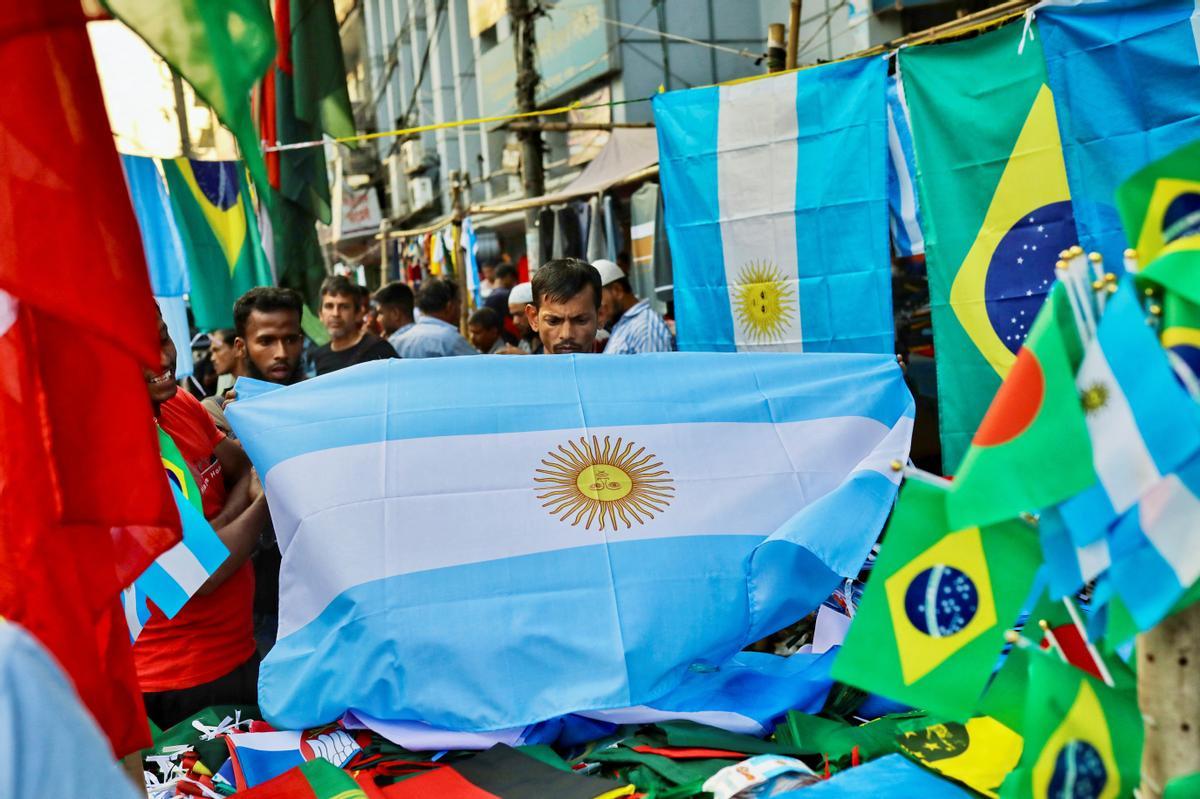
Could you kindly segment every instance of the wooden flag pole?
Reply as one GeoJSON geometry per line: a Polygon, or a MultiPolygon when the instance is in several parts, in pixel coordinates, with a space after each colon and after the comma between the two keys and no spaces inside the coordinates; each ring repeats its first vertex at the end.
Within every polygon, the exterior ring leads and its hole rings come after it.
{"type": "Polygon", "coordinates": [[[801,0],[790,0],[790,13],[787,34],[786,69],[793,69],[797,67],[799,30],[802,4],[801,0]]]}
{"type": "Polygon", "coordinates": [[[1142,761],[1140,795],[1145,799],[1160,799],[1166,785],[1172,778],[1200,771],[1200,648],[1200,603],[1196,603],[1183,611],[1169,617],[1138,638],[1137,649],[1138,692],[1145,733],[1142,761]]]}

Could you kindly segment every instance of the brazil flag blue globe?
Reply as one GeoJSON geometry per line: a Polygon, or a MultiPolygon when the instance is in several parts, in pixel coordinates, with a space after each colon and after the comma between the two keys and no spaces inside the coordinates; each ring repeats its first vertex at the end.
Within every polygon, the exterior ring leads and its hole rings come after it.
{"type": "Polygon", "coordinates": [[[1023,522],[1013,521],[991,526],[954,529],[947,522],[945,486],[912,478],[906,480],[881,544],[879,558],[867,583],[864,595],[833,669],[834,679],[949,719],[965,721],[971,717],[1004,646],[1004,634],[1016,619],[1041,560],[1036,534],[1023,522]]]}
{"type": "Polygon", "coordinates": [[[1024,743],[1020,764],[1002,791],[1001,797],[1060,797],[1064,799],[1122,799],[1133,796],[1139,782],[1143,727],[1136,699],[1136,687],[1128,682],[1116,689],[1065,663],[1049,652],[1028,650],[1029,674],[1022,728],[1024,743]]]}
{"type": "Polygon", "coordinates": [[[945,472],[955,473],[992,398],[1009,370],[1052,283],[1059,252],[1078,242],[1053,99],[1047,80],[1039,33],[1019,49],[1023,27],[1019,21],[968,40],[900,50],[900,70],[911,115],[930,291],[939,394],[939,420],[945,472]],[[986,98],[986,113],[980,113],[981,98],[986,98]]]}

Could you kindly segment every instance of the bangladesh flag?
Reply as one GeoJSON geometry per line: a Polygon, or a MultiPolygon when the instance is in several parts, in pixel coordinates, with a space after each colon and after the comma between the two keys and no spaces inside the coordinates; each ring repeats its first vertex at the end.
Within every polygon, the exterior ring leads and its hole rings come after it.
{"type": "Polygon", "coordinates": [[[1019,797],[1130,797],[1138,783],[1142,741],[1142,721],[1133,687],[1114,689],[1047,654],[1030,652],[1030,678],[1025,710],[1023,735],[1025,744],[1020,766],[1005,784],[1001,795],[1007,799],[1019,797]]]}
{"type": "Polygon", "coordinates": [[[965,41],[902,49],[899,55],[900,72],[910,111],[930,289],[939,392],[939,413],[944,466],[948,474],[956,472],[993,395],[1016,361],[1017,354],[1052,283],[1059,252],[1076,243],[1077,237],[1051,91],[1048,87],[1039,35],[1018,51],[1023,26],[1018,22],[965,41]]]}
{"type": "Polygon", "coordinates": [[[202,161],[178,158],[162,162],[172,206],[185,248],[191,287],[190,299],[198,329],[210,330],[233,327],[232,309],[234,301],[250,288],[272,284],[270,268],[263,252],[256,216],[250,203],[248,188],[240,161],[202,161]]]}
{"type": "Polygon", "coordinates": [[[275,44],[270,13],[261,0],[102,0],[110,12],[134,31],[192,86],[198,96],[214,109],[220,120],[234,135],[258,186],[266,185],[264,162],[250,107],[250,91],[267,69],[274,54],[275,44]]]}
{"type": "MultiPolygon", "coordinates": [[[[320,140],[325,133],[334,138],[353,136],[355,129],[346,84],[342,48],[332,0],[273,0],[278,57],[263,82],[260,94],[259,121],[263,140],[285,144],[320,140]]],[[[274,256],[280,283],[300,292],[315,308],[319,288],[325,276],[325,262],[317,236],[315,222],[331,223],[331,198],[323,146],[268,153],[267,162],[268,175],[274,195],[272,226],[274,256]]]]}
{"type": "Polygon", "coordinates": [[[834,679],[952,719],[965,720],[977,704],[1004,646],[1005,633],[1018,616],[1041,560],[1036,536],[1023,522],[1011,521],[987,527],[953,528],[946,519],[946,488],[910,478],[904,484],[860,606],[832,670],[834,679]]]}
{"type": "Polygon", "coordinates": [[[1057,281],[1033,324],[1025,342],[975,434],[946,502],[950,525],[989,524],[1016,517],[1023,512],[1050,507],[1082,491],[1096,481],[1089,433],[1074,377],[1084,353],[1065,286],[1057,281]]]}

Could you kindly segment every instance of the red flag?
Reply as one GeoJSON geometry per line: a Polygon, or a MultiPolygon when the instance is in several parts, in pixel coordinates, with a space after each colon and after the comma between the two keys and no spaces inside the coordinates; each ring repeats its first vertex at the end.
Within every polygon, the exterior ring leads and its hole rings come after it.
{"type": "Polygon", "coordinates": [[[179,539],[178,518],[163,475],[142,368],[160,370],[157,324],[140,238],[111,138],[79,0],[0,1],[0,131],[0,291],[0,438],[0,559],[21,567],[0,573],[0,614],[23,623],[56,656],[120,756],[139,747],[149,739],[127,639],[116,616],[119,591],[179,539]]]}

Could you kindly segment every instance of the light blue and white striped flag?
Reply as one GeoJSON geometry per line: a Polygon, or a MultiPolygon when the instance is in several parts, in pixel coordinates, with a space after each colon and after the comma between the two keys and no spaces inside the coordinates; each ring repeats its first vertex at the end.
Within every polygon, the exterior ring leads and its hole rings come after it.
{"type": "Polygon", "coordinates": [[[355,709],[382,720],[417,720],[448,729],[476,731],[516,727],[578,711],[648,705],[672,692],[693,668],[718,667],[746,645],[810,613],[845,576],[857,574],[891,507],[899,474],[890,465],[907,457],[914,406],[893,357],[872,355],[652,354],[615,358],[572,356],[516,359],[437,359],[376,362],[262,394],[248,388],[227,414],[264,482],[281,551],[279,639],[260,669],[260,707],[275,726],[306,729],[355,709]]]}
{"type": "Polygon", "coordinates": [[[187,318],[186,296],[190,287],[182,240],[171,208],[164,181],[153,158],[122,154],[121,160],[143,243],[152,289],[177,350],[176,378],[183,378],[193,374],[193,362],[190,346],[191,336],[187,318]]]}
{"type": "Polygon", "coordinates": [[[1163,619],[1187,590],[1200,578],[1200,456],[1187,463],[1176,472],[1163,477],[1140,500],[1136,508],[1125,515],[1115,527],[1111,536],[1112,563],[1109,573],[1113,588],[1127,607],[1140,629],[1147,630],[1163,619]]]}
{"type": "Polygon", "coordinates": [[[672,258],[679,349],[696,351],[766,350],[893,353],[893,336],[888,225],[886,63],[882,58],[863,58],[725,86],[664,93],[654,97],[661,178],[672,258]]]}
{"type": "Polygon", "coordinates": [[[1190,398],[1175,377],[1164,352],[1148,325],[1130,278],[1125,280],[1108,302],[1093,340],[1088,344],[1076,378],[1092,445],[1092,459],[1098,482],[1059,507],[1076,547],[1087,547],[1105,536],[1112,523],[1136,504],[1141,496],[1165,475],[1169,474],[1200,450],[1200,407],[1190,398]]]}
{"type": "Polygon", "coordinates": [[[903,87],[897,74],[887,78],[887,111],[889,163],[888,176],[890,226],[893,247],[898,257],[910,257],[924,254],[925,250],[923,235],[920,225],[919,206],[914,180],[915,170],[915,154],[912,139],[908,108],[903,96],[903,87]]]}
{"type": "MultiPolygon", "coordinates": [[[[184,605],[222,564],[229,555],[228,550],[203,515],[182,493],[174,481],[170,481],[181,519],[183,535],[181,542],[159,556],[135,582],[136,598],[127,590],[123,598],[126,603],[126,617],[128,622],[132,617],[130,607],[135,607],[133,614],[140,618],[140,609],[148,599],[154,602],[167,618],[173,618],[184,605]]],[[[135,630],[131,622],[131,634],[135,630]]]]}

